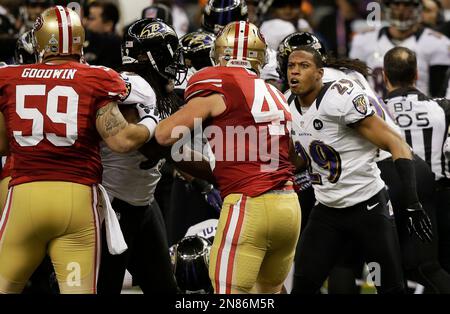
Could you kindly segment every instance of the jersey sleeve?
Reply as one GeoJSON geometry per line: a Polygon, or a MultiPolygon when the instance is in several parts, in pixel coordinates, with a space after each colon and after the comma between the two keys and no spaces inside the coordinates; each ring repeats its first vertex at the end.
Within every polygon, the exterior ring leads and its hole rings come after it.
{"type": "Polygon", "coordinates": [[[429,36],[430,40],[427,46],[430,52],[429,59],[429,66],[444,65],[450,65],[450,40],[444,35],[435,31],[429,30],[429,36]]]}
{"type": "Polygon", "coordinates": [[[347,99],[345,104],[343,113],[342,117],[346,125],[350,125],[358,122],[376,113],[371,106],[367,95],[362,89],[358,89],[351,93],[347,99]]]}
{"type": "Polygon", "coordinates": [[[362,120],[367,117],[373,115],[375,112],[370,105],[368,96],[360,86],[356,82],[352,81],[353,85],[351,90],[343,89],[341,82],[341,80],[332,84],[330,87],[326,97],[333,100],[324,104],[323,113],[327,115],[331,118],[338,119],[343,124],[350,125],[362,120]]]}
{"type": "Polygon", "coordinates": [[[184,95],[185,101],[187,102],[194,97],[205,97],[215,93],[224,94],[223,87],[224,80],[222,75],[218,72],[216,68],[212,67],[208,67],[196,73],[189,79],[184,95]]]}
{"type": "Polygon", "coordinates": [[[156,96],[154,91],[147,81],[145,79],[138,75],[122,72],[120,75],[125,82],[127,91],[125,96],[121,99],[120,103],[125,105],[130,104],[135,104],[139,103],[149,105],[156,105],[156,96]]]}
{"type": "Polygon", "coordinates": [[[442,99],[437,99],[435,100],[443,110],[444,110],[445,114],[447,120],[450,120],[450,100],[448,99],[440,98],[442,99]]]}
{"type": "Polygon", "coordinates": [[[103,107],[109,103],[115,101],[119,101],[124,98],[125,98],[127,94],[127,90],[125,82],[117,72],[113,70],[106,67],[91,67],[95,69],[91,74],[91,78],[90,83],[92,86],[94,92],[94,96],[97,100],[96,105],[97,106],[95,110],[97,110],[103,107]]]}

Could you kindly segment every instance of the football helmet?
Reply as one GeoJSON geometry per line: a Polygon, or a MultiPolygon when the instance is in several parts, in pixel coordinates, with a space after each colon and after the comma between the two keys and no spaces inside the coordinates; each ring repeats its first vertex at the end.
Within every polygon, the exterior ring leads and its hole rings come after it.
{"type": "Polygon", "coordinates": [[[211,244],[208,240],[202,237],[196,235],[194,236],[187,236],[171,247],[170,252],[171,259],[178,287],[181,292],[187,294],[200,293],[204,294],[213,292],[213,288],[209,276],[209,259],[211,244]]]}
{"type": "Polygon", "coordinates": [[[149,64],[158,73],[164,78],[168,80],[174,80],[177,85],[183,82],[187,73],[187,69],[185,65],[181,48],[178,37],[173,28],[159,19],[147,19],[138,20],[130,26],[125,34],[122,48],[123,64],[137,63],[144,64],[149,64]]]}
{"type": "Polygon", "coordinates": [[[28,31],[21,35],[16,42],[15,53],[15,64],[33,64],[38,62],[38,56],[36,52],[35,48],[33,44],[33,36],[32,31],[28,31]]]}
{"type": "Polygon", "coordinates": [[[211,57],[217,65],[223,60],[227,61],[226,66],[239,66],[254,70],[259,74],[267,62],[268,57],[267,50],[267,45],[265,40],[258,28],[253,24],[245,21],[231,22],[223,29],[217,37],[211,51],[211,57]]]}
{"type": "Polygon", "coordinates": [[[169,25],[173,25],[173,19],[172,14],[170,9],[167,5],[160,3],[156,3],[154,4],[149,6],[143,9],[141,17],[144,18],[158,18],[164,21],[164,23],[168,24],[169,25]]]}
{"type": "Polygon", "coordinates": [[[209,0],[204,9],[202,19],[202,28],[207,31],[213,33],[217,35],[228,23],[235,21],[247,21],[248,17],[248,9],[245,0],[209,0]]]}
{"type": "Polygon", "coordinates": [[[416,24],[420,23],[422,14],[423,5],[421,0],[383,0],[383,8],[386,20],[388,21],[390,25],[396,28],[401,31],[407,31],[416,24]],[[406,10],[395,10],[390,6],[393,4],[400,4],[402,3],[407,5],[410,7],[406,10]]]}
{"type": "Polygon", "coordinates": [[[60,6],[56,6],[47,9],[37,18],[33,28],[34,45],[39,57],[44,59],[50,56],[55,56],[76,55],[80,57],[83,55],[83,46],[85,39],[85,32],[81,22],[80,18],[76,12],[70,9],[60,6]]]}
{"type": "Polygon", "coordinates": [[[180,39],[180,43],[182,47],[184,56],[186,63],[193,67],[194,69],[199,70],[205,67],[214,65],[213,61],[210,58],[210,52],[216,38],[214,34],[203,31],[195,31],[185,35],[180,39]]]}
{"type": "Polygon", "coordinates": [[[286,77],[288,59],[290,54],[296,47],[303,46],[308,46],[313,48],[319,53],[322,58],[322,62],[326,62],[326,55],[327,53],[325,48],[321,41],[313,34],[306,32],[296,32],[285,37],[281,42],[278,47],[277,52],[277,60],[278,66],[277,70],[283,81],[286,77]]]}

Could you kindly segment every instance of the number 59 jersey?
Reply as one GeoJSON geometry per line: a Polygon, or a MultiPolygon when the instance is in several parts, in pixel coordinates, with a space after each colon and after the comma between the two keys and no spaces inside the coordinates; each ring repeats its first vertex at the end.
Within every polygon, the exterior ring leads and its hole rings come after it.
{"type": "Polygon", "coordinates": [[[302,113],[300,107],[297,108],[296,102],[291,102],[292,126],[292,136],[296,151],[307,163],[317,200],[324,205],[335,208],[346,208],[365,201],[380,191],[385,185],[380,176],[380,172],[374,160],[378,148],[361,136],[357,131],[352,128],[353,124],[375,113],[370,105],[367,96],[357,83],[346,79],[342,79],[338,81],[326,83],[315,101],[306,112],[302,113]]]}
{"type": "Polygon", "coordinates": [[[18,66],[10,66],[0,69],[0,108],[5,118],[11,154],[14,158],[11,165],[12,185],[35,181],[67,181],[89,185],[101,182],[102,167],[99,152],[99,143],[101,139],[96,129],[96,112],[111,101],[117,100],[126,94],[125,83],[116,72],[107,68],[90,66],[76,62],[68,62],[63,64],[38,64],[18,66]]]}
{"type": "Polygon", "coordinates": [[[213,173],[223,196],[233,193],[240,193],[252,197],[260,195],[274,188],[279,187],[287,181],[292,179],[293,167],[288,159],[289,150],[291,114],[283,94],[271,85],[267,84],[254,73],[241,67],[227,67],[220,66],[204,68],[192,76],[185,91],[185,98],[187,102],[193,97],[203,97],[216,93],[222,95],[226,106],[225,112],[209,120],[209,126],[203,130],[215,156],[215,166],[213,173]]]}

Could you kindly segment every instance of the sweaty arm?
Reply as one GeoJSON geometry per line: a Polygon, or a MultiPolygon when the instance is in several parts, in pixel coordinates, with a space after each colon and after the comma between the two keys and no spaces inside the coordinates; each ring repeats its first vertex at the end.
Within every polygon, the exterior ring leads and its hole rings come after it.
{"type": "Polygon", "coordinates": [[[400,158],[412,159],[412,155],[411,150],[407,143],[391,128],[377,115],[372,115],[354,124],[353,126],[358,133],[378,147],[386,151],[389,151],[392,155],[393,160],[396,160],[400,158]]]}
{"type": "Polygon", "coordinates": [[[204,97],[196,97],[189,100],[188,103],[175,113],[169,117],[161,121],[156,128],[155,137],[159,144],[165,146],[169,146],[175,143],[183,136],[183,132],[190,131],[194,129],[196,119],[201,119],[201,122],[209,118],[217,116],[224,112],[226,108],[225,102],[222,95],[217,93],[204,97]]]}
{"type": "Polygon", "coordinates": [[[145,125],[139,124],[128,123],[120,111],[116,102],[112,102],[97,111],[96,122],[96,128],[102,138],[108,147],[112,150],[119,153],[126,153],[137,149],[149,140],[151,133],[149,129],[145,125]]]}

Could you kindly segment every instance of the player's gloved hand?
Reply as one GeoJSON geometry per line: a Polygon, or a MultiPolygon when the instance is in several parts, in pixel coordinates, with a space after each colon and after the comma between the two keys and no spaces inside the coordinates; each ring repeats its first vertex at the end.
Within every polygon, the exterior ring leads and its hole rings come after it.
{"type": "Polygon", "coordinates": [[[305,170],[294,175],[294,190],[297,192],[303,191],[307,189],[312,186],[312,184],[310,176],[308,171],[306,170],[305,170]]]}
{"type": "Polygon", "coordinates": [[[406,214],[408,218],[407,226],[410,236],[411,236],[413,232],[423,241],[427,241],[431,242],[433,237],[431,220],[420,204],[420,202],[411,205],[406,208],[406,214]]]}
{"type": "Polygon", "coordinates": [[[147,141],[148,141],[153,137],[156,127],[160,120],[160,118],[158,114],[157,107],[143,104],[137,104],[136,107],[140,119],[141,120],[137,123],[143,125],[148,129],[150,133],[149,137],[147,141]]]}
{"type": "Polygon", "coordinates": [[[212,188],[209,192],[204,193],[205,199],[209,205],[211,205],[219,214],[221,210],[223,202],[221,197],[220,195],[220,191],[213,187],[212,188]]]}
{"type": "Polygon", "coordinates": [[[200,191],[200,192],[204,197],[206,202],[211,206],[218,212],[220,213],[222,206],[223,202],[221,197],[220,195],[220,191],[216,189],[213,185],[208,182],[207,181],[196,178],[194,178],[191,183],[196,189],[200,191]]]}

